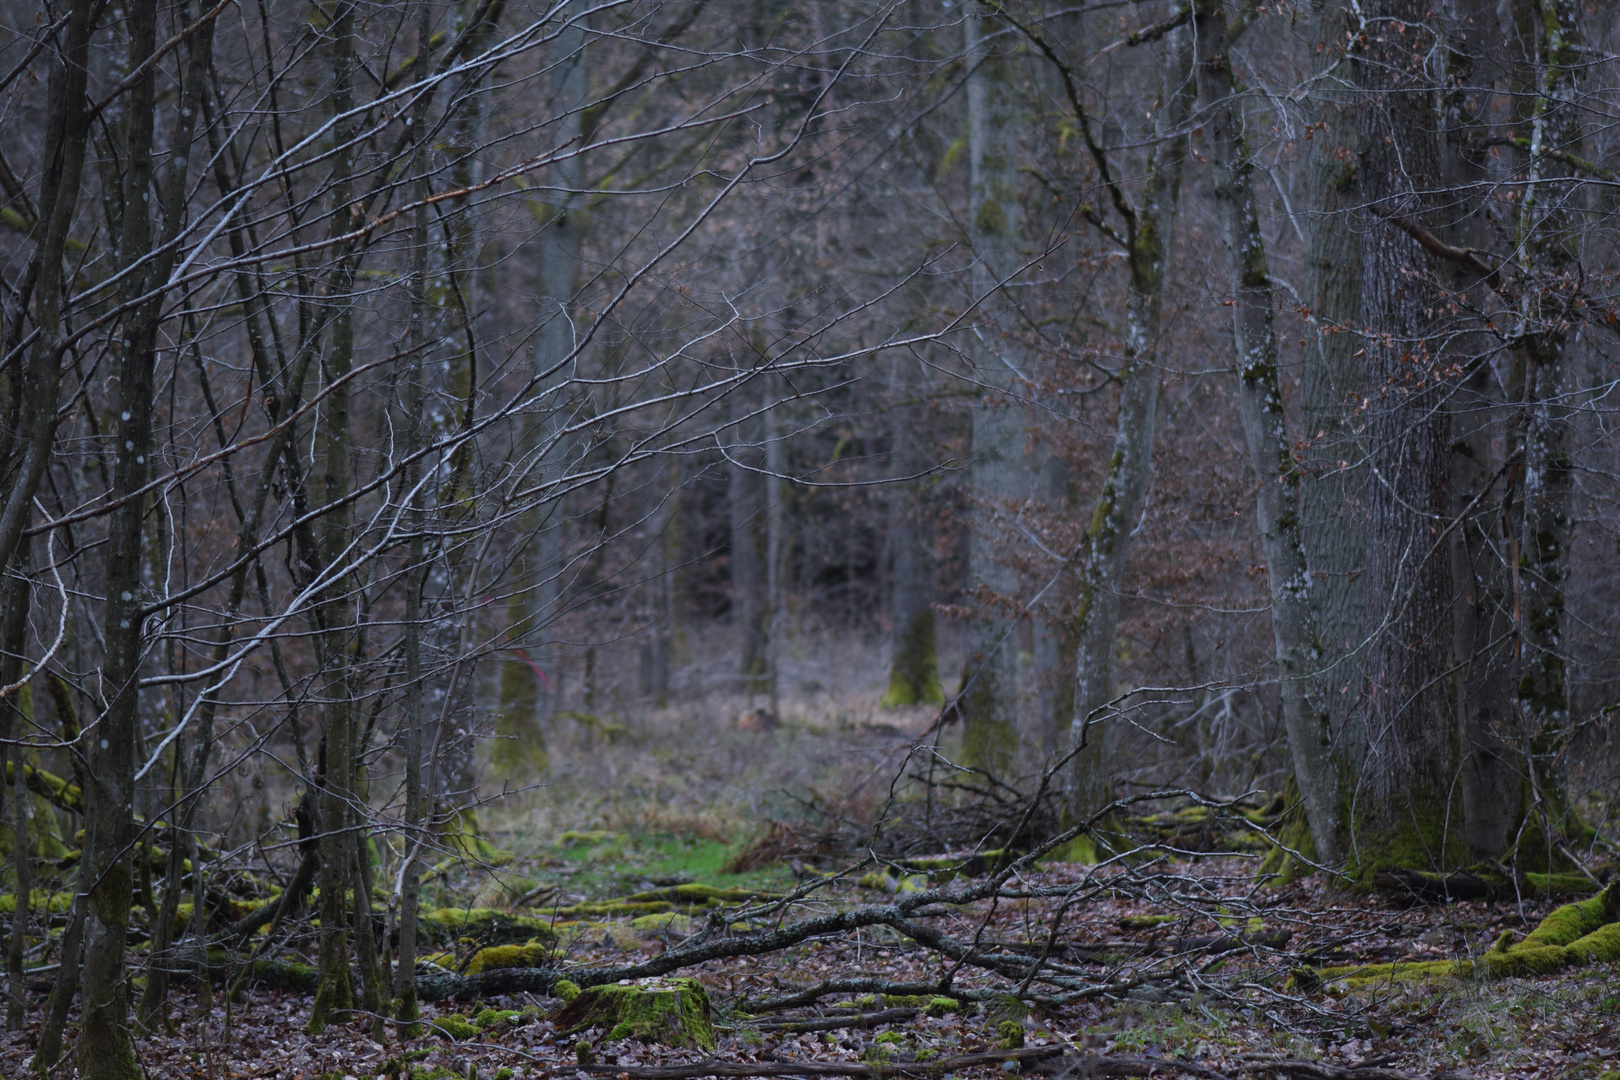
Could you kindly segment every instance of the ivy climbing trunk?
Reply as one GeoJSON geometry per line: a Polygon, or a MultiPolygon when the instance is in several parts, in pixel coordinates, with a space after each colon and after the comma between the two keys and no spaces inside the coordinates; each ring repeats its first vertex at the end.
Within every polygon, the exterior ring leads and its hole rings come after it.
{"type": "Polygon", "coordinates": [[[1008,502],[1030,487],[1024,460],[1023,379],[1027,362],[1018,334],[1020,329],[1016,298],[1024,217],[1018,193],[1018,137],[1027,124],[1014,53],[997,20],[969,11],[964,19],[970,68],[967,86],[970,164],[970,226],[975,263],[970,285],[983,313],[973,356],[976,395],[971,416],[970,496],[973,506],[967,570],[969,594],[977,610],[966,626],[964,679],[959,702],[964,723],[963,762],[1001,775],[1013,764],[1019,751],[1017,622],[1008,609],[1018,603],[1019,575],[1007,558],[1008,502]]]}
{"type": "Polygon", "coordinates": [[[1319,703],[1315,668],[1319,659],[1312,583],[1300,531],[1300,472],[1289,437],[1279,376],[1274,296],[1257,208],[1253,164],[1245,136],[1242,103],[1234,81],[1225,13],[1222,0],[1199,0],[1194,23],[1199,52],[1197,75],[1218,218],[1224,243],[1237,363],[1239,412],[1250,467],[1257,481],[1256,514],[1261,549],[1267,563],[1271,620],[1282,715],[1293,764],[1318,856],[1333,863],[1339,861],[1339,785],[1327,712],[1319,703]]]}

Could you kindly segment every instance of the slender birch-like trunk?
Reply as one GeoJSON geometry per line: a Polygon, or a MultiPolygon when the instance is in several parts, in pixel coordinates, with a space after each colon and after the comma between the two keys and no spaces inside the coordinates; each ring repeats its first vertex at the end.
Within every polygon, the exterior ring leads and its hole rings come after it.
{"type": "Polygon", "coordinates": [[[1166,65],[1155,120],[1155,146],[1146,169],[1147,181],[1129,233],[1126,329],[1113,448],[1087,532],[1087,541],[1080,573],[1074,706],[1066,741],[1074,756],[1065,773],[1065,806],[1071,820],[1084,820],[1107,804],[1112,793],[1106,721],[1112,714],[1120,593],[1132,533],[1145,501],[1150,478],[1160,376],[1157,358],[1166,257],[1174,229],[1186,143],[1184,130],[1194,96],[1190,34],[1178,29],[1168,36],[1166,65]]]}
{"type": "Polygon", "coordinates": [[[1270,613],[1284,727],[1318,857],[1333,864],[1340,860],[1339,782],[1327,712],[1319,703],[1316,668],[1320,660],[1312,584],[1300,529],[1300,472],[1288,434],[1279,375],[1274,296],[1256,204],[1255,169],[1245,138],[1243,110],[1234,82],[1224,6],[1220,0],[1200,0],[1194,22],[1199,53],[1197,75],[1218,217],[1225,248],[1237,362],[1239,414],[1250,466],[1258,482],[1255,517],[1268,570],[1270,613]]]}

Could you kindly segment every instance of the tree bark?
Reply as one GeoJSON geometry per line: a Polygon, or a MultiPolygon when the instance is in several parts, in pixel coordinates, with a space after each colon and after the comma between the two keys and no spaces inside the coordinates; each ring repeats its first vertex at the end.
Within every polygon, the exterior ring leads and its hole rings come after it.
{"type": "MultiPolygon", "coordinates": [[[[1358,431],[1357,399],[1364,383],[1360,336],[1361,270],[1359,241],[1350,219],[1361,199],[1360,134],[1355,113],[1358,96],[1348,77],[1345,44],[1360,29],[1347,0],[1315,0],[1309,41],[1314,91],[1308,99],[1313,134],[1307,144],[1305,177],[1306,239],[1304,286],[1307,309],[1301,381],[1302,442],[1301,535],[1312,582],[1320,648],[1318,701],[1328,710],[1342,782],[1347,785],[1361,766],[1366,740],[1362,722],[1366,621],[1366,529],[1364,443],[1358,431]]],[[[1340,787],[1340,806],[1348,806],[1349,788],[1340,787]]]]}
{"type": "MultiPolygon", "coordinates": [[[[324,721],[319,770],[320,886],[319,984],[307,1028],[312,1035],[322,1032],[329,1022],[345,1018],[355,999],[349,957],[349,894],[353,882],[354,834],[355,725],[350,677],[357,629],[352,577],[340,573],[326,585],[324,601],[316,607],[316,656],[320,666],[324,721]]],[[[352,264],[346,251],[338,249],[326,300],[334,308],[330,347],[323,361],[323,381],[329,388],[321,415],[320,443],[323,455],[325,516],[318,561],[327,576],[347,558],[354,516],[348,498],[352,485],[349,376],[354,360],[352,264]]],[[[355,57],[355,9],[347,0],[341,0],[332,22],[333,114],[344,116],[353,106],[355,57]]],[[[346,208],[352,203],[355,155],[350,122],[337,128],[339,146],[332,198],[334,235],[348,228],[346,208]]]]}
{"type": "Polygon", "coordinates": [[[1300,530],[1300,472],[1288,434],[1279,374],[1273,291],[1258,213],[1253,161],[1248,152],[1242,107],[1234,82],[1222,0],[1201,0],[1194,14],[1199,53],[1197,73],[1217,209],[1225,249],[1237,360],[1239,414],[1250,465],[1257,481],[1256,515],[1261,547],[1268,569],[1271,619],[1283,723],[1318,857],[1333,864],[1339,861],[1339,782],[1327,712],[1319,702],[1316,669],[1319,659],[1313,589],[1300,530]]]}
{"type": "MultiPolygon", "coordinates": [[[[520,533],[524,546],[507,615],[518,651],[502,659],[494,763],[507,772],[544,771],[549,765],[543,737],[554,712],[562,706],[563,685],[559,657],[548,644],[559,603],[563,529],[558,502],[546,502],[525,516],[520,533]]],[[[540,299],[530,372],[541,415],[525,431],[525,453],[536,458],[536,480],[550,483],[562,466],[565,450],[557,441],[566,416],[569,375],[578,363],[577,294],[587,219],[583,195],[583,156],[571,153],[547,168],[550,202],[534,208],[544,221],[536,242],[535,287],[540,299]]],[[[583,19],[579,4],[563,4],[557,10],[564,23],[556,32],[550,90],[558,144],[577,145],[582,136],[589,82],[583,19]]]]}
{"type": "Polygon", "coordinates": [[[1020,745],[1017,622],[1006,610],[1019,601],[1019,574],[1007,560],[1007,503],[1030,489],[1025,467],[1023,387],[1028,362],[1019,339],[1015,276],[1020,268],[1024,216],[1018,193],[1018,137],[1027,123],[1013,53],[1004,35],[986,40],[1001,24],[971,11],[964,20],[971,73],[967,85],[971,168],[969,209],[975,264],[970,284],[984,317],[973,359],[977,397],[972,410],[970,489],[972,521],[968,560],[968,588],[978,609],[966,628],[964,682],[959,701],[964,723],[963,762],[1002,775],[1014,764],[1020,745]]]}
{"type": "Polygon", "coordinates": [[[1108,729],[1100,725],[1111,715],[1121,588],[1131,536],[1145,501],[1150,475],[1160,378],[1157,360],[1166,254],[1173,237],[1186,139],[1183,131],[1194,97],[1191,36],[1177,29],[1168,35],[1165,69],[1155,121],[1155,148],[1149,159],[1141,203],[1131,211],[1132,223],[1129,235],[1126,328],[1113,449],[1089,526],[1080,574],[1074,706],[1066,743],[1074,756],[1065,774],[1065,808],[1070,820],[1083,821],[1108,803],[1111,787],[1108,729]]]}
{"type": "MultiPolygon", "coordinates": [[[[938,673],[935,611],[935,567],[933,519],[924,506],[926,482],[901,478],[889,491],[891,574],[891,655],[888,687],[882,702],[883,708],[945,701],[938,673]]],[[[897,478],[914,477],[929,467],[920,436],[922,379],[906,357],[891,361],[892,424],[891,469],[897,478]]]]}
{"type": "MultiPolygon", "coordinates": [[[[1367,213],[1361,220],[1362,318],[1365,333],[1368,460],[1368,580],[1369,608],[1367,752],[1354,792],[1352,866],[1358,879],[1390,867],[1450,868],[1467,860],[1459,787],[1459,758],[1451,689],[1452,650],[1449,635],[1434,634],[1434,626],[1448,624],[1453,609],[1449,549],[1442,532],[1450,505],[1446,385],[1430,331],[1430,288],[1410,272],[1426,263],[1417,241],[1378,213],[1367,213]]],[[[1370,209],[1417,219],[1423,211],[1422,194],[1440,184],[1435,87],[1414,53],[1435,34],[1428,7],[1416,0],[1381,0],[1365,10],[1369,22],[1406,26],[1405,34],[1369,38],[1357,63],[1357,82],[1366,99],[1360,110],[1362,192],[1370,209]]]]}

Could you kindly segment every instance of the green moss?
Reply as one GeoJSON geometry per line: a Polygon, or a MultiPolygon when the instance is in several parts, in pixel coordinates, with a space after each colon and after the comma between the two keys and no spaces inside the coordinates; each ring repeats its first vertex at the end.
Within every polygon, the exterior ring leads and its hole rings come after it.
{"type": "Polygon", "coordinates": [[[1025,1033],[1023,1025],[1019,1021],[1007,1020],[999,1023],[996,1027],[998,1038],[996,1044],[997,1048],[1005,1050],[1014,1050],[1023,1048],[1025,1044],[1025,1033]]]}
{"type": "Polygon", "coordinates": [[[890,1031],[882,1032],[875,1036],[875,1042],[882,1043],[903,1044],[907,1041],[904,1032],[890,1030],[890,1031]]]}
{"type": "Polygon", "coordinates": [[[478,1029],[464,1017],[455,1015],[436,1018],[430,1025],[431,1031],[454,1041],[463,1041],[471,1039],[478,1035],[478,1029]]]}
{"type": "Polygon", "coordinates": [[[566,831],[559,836],[554,846],[566,850],[595,846],[611,842],[618,839],[617,834],[602,830],[591,831],[566,831]]]}
{"type": "Polygon", "coordinates": [[[691,932],[693,921],[690,916],[671,911],[646,915],[633,919],[630,925],[635,931],[647,933],[657,933],[668,932],[684,935],[691,932]]]}
{"type": "Polygon", "coordinates": [[[581,994],[581,988],[571,980],[560,979],[553,985],[553,994],[566,1004],[571,1002],[581,994]]]}
{"type": "Polygon", "coordinates": [[[695,1047],[711,1053],[716,1047],[708,995],[700,983],[691,978],[648,979],[632,985],[609,984],[591,987],[580,992],[552,1018],[560,1035],[572,1034],[592,1027],[607,1027],[606,1041],[632,1038],[678,1047],[695,1047]]]}
{"type": "Polygon", "coordinates": [[[1295,972],[1295,984],[1307,989],[1340,986],[1349,991],[1392,982],[1424,982],[1478,975],[1489,978],[1542,976],[1564,968],[1620,959],[1620,923],[1617,919],[1616,899],[1612,886],[1588,901],[1562,906],[1551,913],[1522,942],[1514,943],[1512,931],[1504,932],[1488,952],[1478,960],[1467,959],[1341,967],[1295,972]]]}
{"type": "Polygon", "coordinates": [[[881,709],[920,704],[944,704],[944,693],[938,675],[935,621],[932,607],[916,613],[897,636],[887,691],[880,704],[881,709]]]}
{"type": "Polygon", "coordinates": [[[464,937],[491,944],[511,944],[537,940],[555,943],[556,937],[548,918],[538,918],[490,908],[439,908],[422,912],[419,917],[419,932],[425,942],[452,943],[464,937]]]}
{"type": "Polygon", "coordinates": [[[509,1067],[502,1066],[495,1072],[493,1080],[512,1080],[515,1076],[514,1070],[509,1067]]]}
{"type": "Polygon", "coordinates": [[[485,1008],[472,1018],[472,1023],[481,1030],[489,1028],[491,1025],[523,1016],[522,1010],[499,1010],[492,1008],[485,1008]]]}
{"type": "Polygon", "coordinates": [[[555,958],[555,949],[551,943],[530,942],[522,945],[505,945],[488,947],[478,950],[467,964],[466,973],[470,975],[497,969],[538,967],[555,958]]]}

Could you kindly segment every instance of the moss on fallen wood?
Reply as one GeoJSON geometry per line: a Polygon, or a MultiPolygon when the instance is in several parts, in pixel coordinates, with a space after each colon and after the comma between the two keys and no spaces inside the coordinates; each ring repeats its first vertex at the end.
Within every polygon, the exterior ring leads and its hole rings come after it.
{"type": "Polygon", "coordinates": [[[607,1028],[604,1042],[632,1038],[673,1047],[693,1047],[712,1053],[716,1047],[708,995],[697,979],[683,978],[647,979],[631,985],[610,984],[595,986],[582,990],[551,1018],[559,1034],[567,1035],[595,1027],[607,1028]]]}
{"type": "Polygon", "coordinates": [[[451,943],[465,937],[491,944],[521,943],[534,939],[554,943],[556,936],[548,919],[522,915],[496,909],[482,908],[440,908],[422,912],[419,917],[419,932],[428,942],[451,943]]]}
{"type": "Polygon", "coordinates": [[[1295,973],[1294,984],[1303,989],[1340,988],[1353,991],[1393,982],[1426,982],[1473,976],[1488,978],[1546,976],[1567,967],[1620,960],[1620,898],[1611,886],[1587,901],[1561,906],[1549,914],[1523,941],[1515,943],[1513,931],[1505,931],[1488,952],[1478,958],[1322,968],[1318,970],[1302,969],[1295,973]]]}

